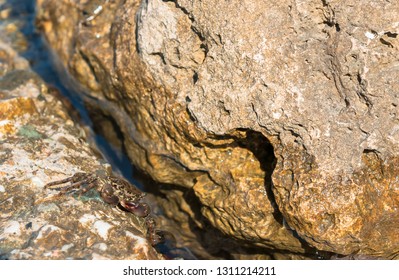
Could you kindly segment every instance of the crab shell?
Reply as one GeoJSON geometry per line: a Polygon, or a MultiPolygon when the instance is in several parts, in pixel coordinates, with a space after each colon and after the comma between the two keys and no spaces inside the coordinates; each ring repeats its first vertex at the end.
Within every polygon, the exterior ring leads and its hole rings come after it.
{"type": "Polygon", "coordinates": [[[134,213],[137,216],[142,217],[146,217],[148,216],[150,212],[150,208],[148,204],[146,203],[136,202],[138,203],[131,201],[127,201],[122,200],[120,203],[122,207],[130,212],[134,213]]]}

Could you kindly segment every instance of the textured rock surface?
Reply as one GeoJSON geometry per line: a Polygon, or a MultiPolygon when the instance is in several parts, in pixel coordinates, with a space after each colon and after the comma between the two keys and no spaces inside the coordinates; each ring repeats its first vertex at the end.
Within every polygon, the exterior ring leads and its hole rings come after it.
{"type": "MultiPolygon", "coordinates": [[[[203,226],[192,200],[199,200],[202,217],[224,234],[253,245],[298,253],[305,253],[304,241],[318,249],[339,253],[394,257],[399,250],[398,213],[399,198],[398,165],[398,93],[399,3],[391,1],[192,1],[188,0],[164,1],[111,1],[103,6],[102,12],[90,22],[82,11],[93,11],[102,1],[62,1],[40,0],[40,21],[47,38],[69,70],[97,100],[92,101],[111,114],[125,135],[127,150],[133,162],[159,182],[180,185],[184,190],[170,188],[167,195],[170,202],[167,209],[182,210],[181,219],[191,219],[199,227],[203,226]]],[[[167,215],[179,216],[166,210],[167,215]]]]}
{"type": "MultiPolygon", "coordinates": [[[[143,219],[104,203],[97,192],[93,191],[81,196],[66,195],[58,199],[52,198],[58,191],[43,189],[46,183],[67,177],[79,171],[90,172],[106,169],[106,164],[100,161],[97,154],[88,146],[84,139],[85,132],[73,122],[69,115],[68,110],[60,101],[60,95],[54,89],[49,89],[39,77],[29,69],[29,62],[18,55],[14,48],[16,41],[3,32],[0,41],[0,259],[163,259],[148,242],[145,237],[146,230],[143,219]]],[[[15,19],[11,18],[0,22],[0,27],[13,25],[15,19]]],[[[14,25],[14,33],[19,28],[14,25]]],[[[11,14],[15,12],[10,5],[11,14]]]]}
{"type": "Polygon", "coordinates": [[[105,169],[90,149],[82,140],[82,131],[76,127],[59,101],[48,93],[46,88],[28,69],[8,74],[0,79],[0,90],[3,94],[0,103],[0,175],[0,200],[1,205],[0,226],[0,257],[10,259],[61,259],[72,258],[97,259],[101,258],[112,259],[145,259],[160,258],[145,238],[144,221],[104,203],[96,192],[80,197],[67,195],[58,199],[50,199],[56,192],[42,189],[46,183],[67,177],[79,171],[92,172],[105,169]],[[26,76],[15,89],[5,89],[4,84],[9,83],[15,84],[16,76],[26,76]]]}

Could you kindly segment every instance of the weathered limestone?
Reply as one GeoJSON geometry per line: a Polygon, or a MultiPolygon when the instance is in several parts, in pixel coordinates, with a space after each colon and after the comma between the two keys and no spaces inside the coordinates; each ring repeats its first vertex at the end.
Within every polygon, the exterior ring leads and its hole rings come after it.
{"type": "MultiPolygon", "coordinates": [[[[68,69],[95,99],[89,99],[113,116],[125,135],[125,144],[132,161],[158,181],[180,186],[200,201],[202,217],[224,234],[239,240],[244,244],[297,253],[310,252],[302,244],[344,255],[359,254],[393,259],[399,250],[398,218],[399,192],[398,171],[399,139],[398,104],[399,6],[398,2],[376,1],[220,1],[211,0],[141,1],[135,0],[102,2],[98,1],[63,1],[39,0],[39,22],[48,40],[68,69]],[[102,4],[103,11],[90,21],[82,10],[89,13],[102,4]]],[[[176,210],[176,206],[201,228],[199,214],[181,190],[172,188],[167,194],[172,209],[176,210]]],[[[176,215],[166,206],[165,214],[176,215]]]]}

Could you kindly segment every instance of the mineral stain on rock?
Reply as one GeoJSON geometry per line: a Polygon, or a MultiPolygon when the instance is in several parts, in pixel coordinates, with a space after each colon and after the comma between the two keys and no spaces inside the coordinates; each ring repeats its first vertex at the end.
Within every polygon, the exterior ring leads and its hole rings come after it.
{"type": "Polygon", "coordinates": [[[29,125],[24,125],[26,126],[21,126],[19,130],[18,129],[18,134],[24,137],[35,140],[35,139],[39,139],[43,137],[42,134],[37,131],[33,126],[29,125]]]}

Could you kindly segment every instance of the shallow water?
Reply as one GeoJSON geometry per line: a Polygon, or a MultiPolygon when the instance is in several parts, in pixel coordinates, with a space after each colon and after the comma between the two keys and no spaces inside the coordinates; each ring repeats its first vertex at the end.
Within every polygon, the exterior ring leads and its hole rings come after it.
{"type": "MultiPolygon", "coordinates": [[[[29,60],[32,68],[45,82],[53,86],[59,90],[63,96],[67,98],[72,104],[75,110],[79,113],[80,121],[83,125],[90,127],[94,130],[92,121],[82,99],[76,91],[61,78],[54,61],[53,56],[41,34],[35,28],[35,0],[12,0],[11,2],[18,2],[20,6],[22,2],[25,3],[24,7],[26,11],[27,19],[22,31],[28,40],[28,49],[21,54],[29,60]]],[[[99,134],[94,133],[88,137],[93,137],[93,140],[108,163],[110,163],[113,169],[130,181],[138,185],[141,185],[133,177],[133,168],[127,156],[121,151],[107,142],[105,138],[99,134]]],[[[138,186],[143,189],[145,186],[138,186]]]]}

